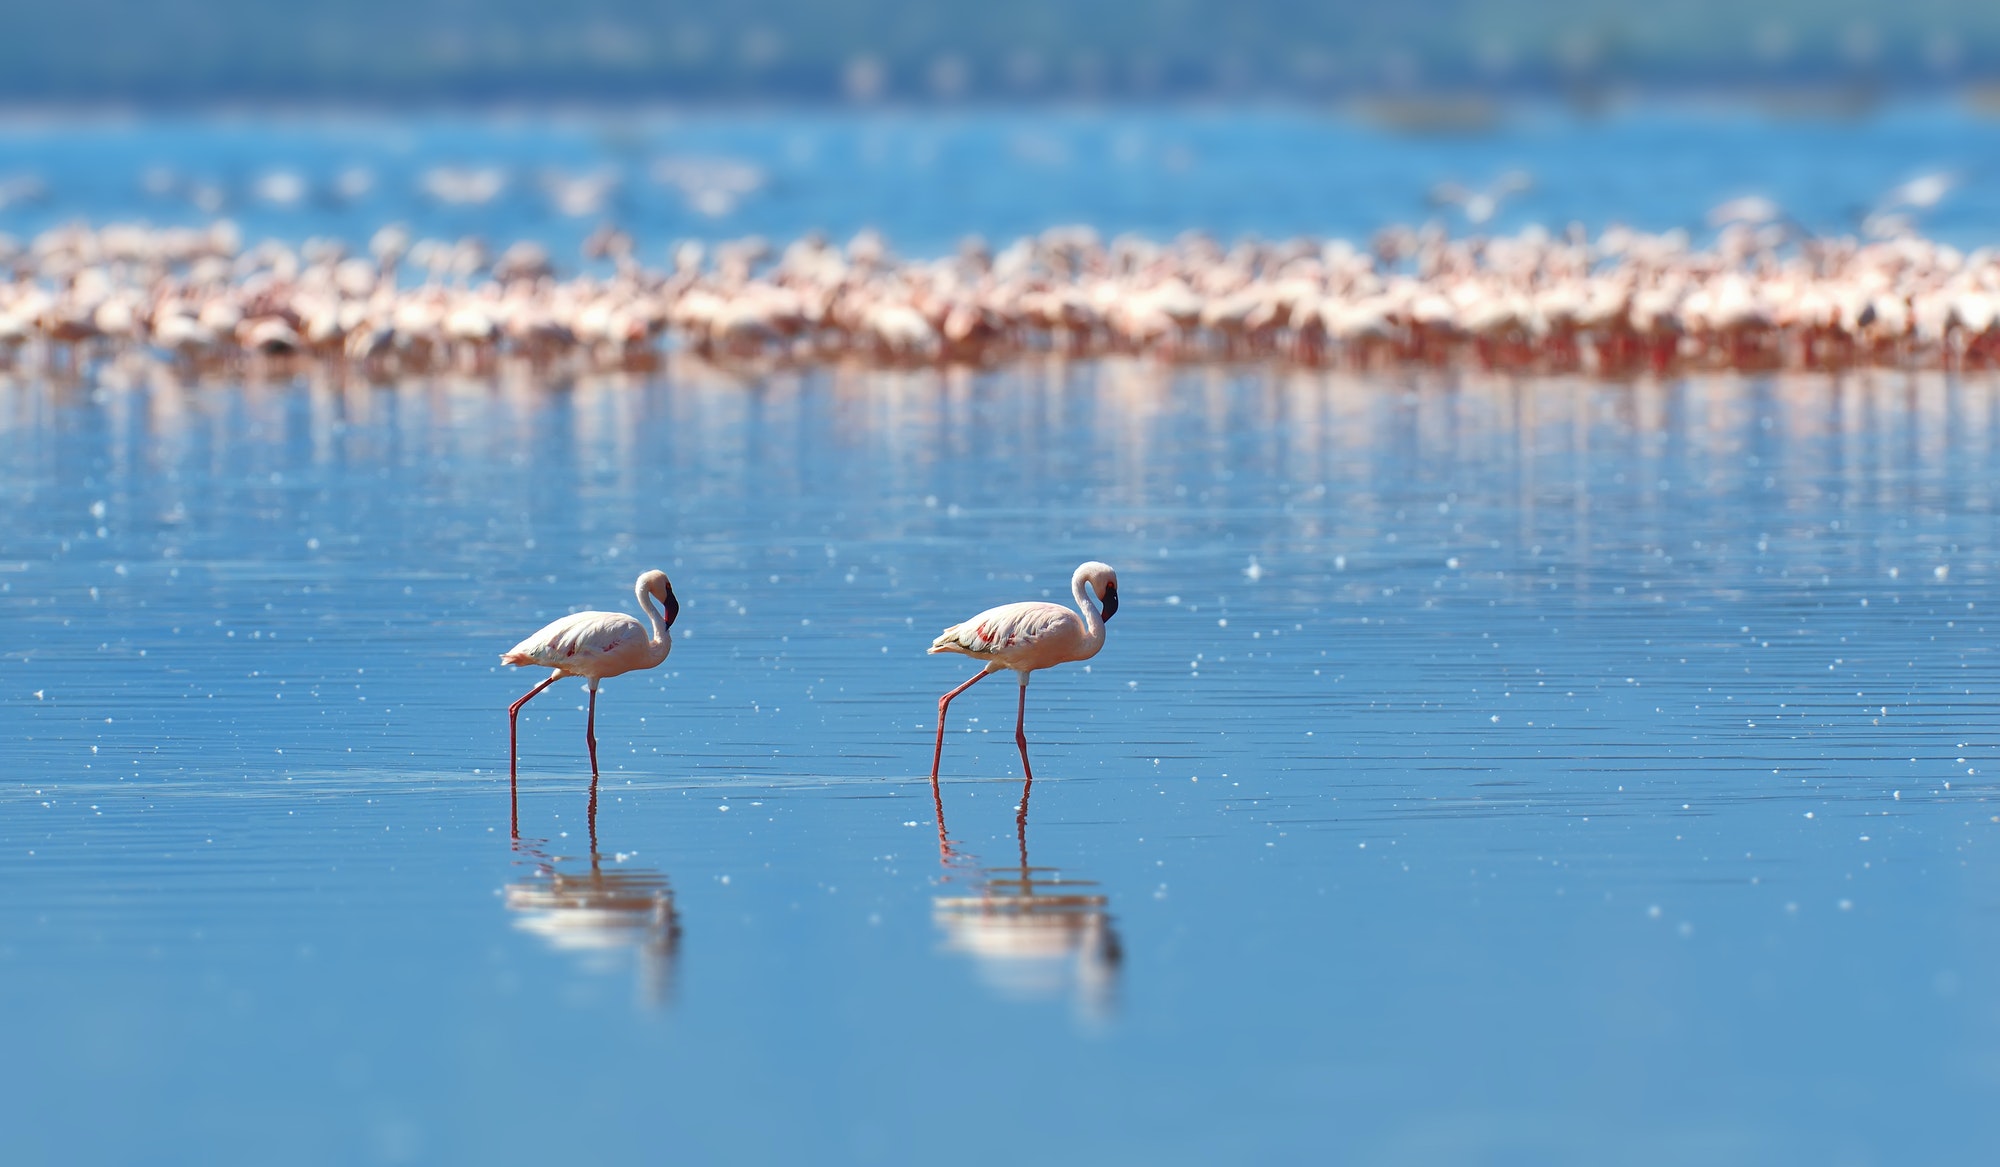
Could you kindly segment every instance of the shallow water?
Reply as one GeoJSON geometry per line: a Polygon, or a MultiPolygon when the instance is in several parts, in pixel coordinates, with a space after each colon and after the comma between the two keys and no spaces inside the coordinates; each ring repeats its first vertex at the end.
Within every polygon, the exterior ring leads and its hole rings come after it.
{"type": "Polygon", "coordinates": [[[1625,384],[1159,370],[1142,364],[735,379],[678,360],[656,382],[603,377],[545,389],[509,382],[0,388],[0,731],[11,746],[0,802],[0,977],[12,1053],[0,1075],[11,1162],[527,1162],[609,1157],[860,1162],[1213,1161],[1293,1155],[1372,1163],[1896,1163],[1963,1159],[2000,1136],[2000,810],[1990,778],[2000,385],[1903,375],[1625,384]],[[1007,681],[974,687],[954,707],[942,789],[947,855],[926,776],[935,697],[971,671],[923,652],[936,629],[996,601],[1061,595],[1073,564],[1095,556],[1119,567],[1124,602],[1095,661],[1039,675],[1028,694],[1036,779],[1023,816],[1007,681]],[[572,607],[631,608],[631,577],[659,565],[685,605],[666,666],[606,683],[598,712],[605,773],[591,810],[580,685],[564,684],[526,707],[519,808],[509,806],[504,706],[535,679],[495,655],[572,607]]]}

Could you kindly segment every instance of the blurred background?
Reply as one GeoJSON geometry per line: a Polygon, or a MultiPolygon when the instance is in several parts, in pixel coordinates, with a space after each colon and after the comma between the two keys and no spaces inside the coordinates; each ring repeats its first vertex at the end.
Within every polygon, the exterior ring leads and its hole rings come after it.
{"type": "Polygon", "coordinates": [[[1361,236],[1391,224],[1436,218],[1452,229],[1512,230],[1531,223],[1702,230],[1713,206],[1750,193],[1771,199],[1814,232],[1855,232],[1899,185],[1930,174],[1948,179],[1914,226],[1964,246],[1999,212],[1980,177],[2000,131],[2000,8],[1958,0],[1646,4],[1636,0],[1415,0],[1399,4],[1096,0],[1007,4],[762,0],[732,5],[616,0],[557,6],[514,0],[338,0],[305,8],[249,0],[90,1],[15,7],[0,58],[0,227],[21,239],[71,220],[198,224],[228,217],[253,241],[330,235],[356,243],[387,221],[424,233],[541,239],[566,264],[595,225],[615,221],[648,248],[677,241],[878,229],[914,254],[940,254],[971,233],[998,240],[1078,222],[1109,232],[1361,236]]]}
{"type": "Polygon", "coordinates": [[[1797,94],[1854,102],[1901,90],[1952,90],[2000,78],[2000,9],[1970,0],[1923,0],[1895,5],[1856,0],[1686,0],[1450,0],[1194,3],[1184,0],[1030,0],[1009,4],[923,3],[900,0],[753,0],[724,6],[680,0],[605,0],[555,6],[523,0],[340,0],[303,7],[252,0],[85,0],[65,5],[14,5],[0,52],[0,95],[25,103],[674,101],[699,103],[881,101],[902,103],[1275,98],[1306,101],[1394,95],[1551,96],[1594,101],[1623,92],[1797,94]]]}
{"type": "Polygon", "coordinates": [[[879,231],[906,256],[944,255],[972,234],[996,243],[1073,223],[1112,234],[1363,238],[1388,226],[1433,221],[1453,232],[1622,225],[1706,237],[1719,204],[1757,195],[1815,234],[1866,234],[1871,214],[1960,247],[1980,245],[2000,206],[1986,170],[2000,145],[2000,9],[1958,0],[1647,4],[1634,0],[1417,0],[1401,4],[1101,0],[993,5],[764,0],[728,6],[610,0],[574,5],[436,0],[335,2],[303,8],[245,0],[18,6],[0,53],[0,231],[21,243],[64,223],[232,224],[244,243],[329,237],[357,246],[391,221],[424,236],[540,241],[564,272],[590,267],[581,244],[605,223],[631,233],[642,261],[659,265],[678,242],[879,231]],[[1902,198],[1913,179],[1934,197],[1902,198]]]}

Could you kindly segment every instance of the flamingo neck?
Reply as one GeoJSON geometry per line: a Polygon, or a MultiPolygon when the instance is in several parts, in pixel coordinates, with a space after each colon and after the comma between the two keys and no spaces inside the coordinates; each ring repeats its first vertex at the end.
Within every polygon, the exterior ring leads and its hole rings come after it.
{"type": "Polygon", "coordinates": [[[670,643],[670,632],[665,624],[662,612],[654,606],[653,596],[642,586],[635,586],[637,601],[647,623],[649,635],[649,643],[656,649],[670,643]]]}
{"type": "Polygon", "coordinates": [[[1073,596],[1084,621],[1087,638],[1094,643],[1101,643],[1105,635],[1105,627],[1085,576],[1078,574],[1072,580],[1073,596]]]}

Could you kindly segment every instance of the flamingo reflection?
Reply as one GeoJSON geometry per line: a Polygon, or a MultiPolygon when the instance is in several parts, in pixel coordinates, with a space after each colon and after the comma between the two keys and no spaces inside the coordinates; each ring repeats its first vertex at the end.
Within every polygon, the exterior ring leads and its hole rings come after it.
{"type": "Polygon", "coordinates": [[[946,882],[965,880],[968,894],[935,896],[933,911],[948,950],[971,955],[988,985],[1003,996],[1030,999],[1073,995],[1079,1010],[1089,1017],[1107,1016],[1112,1009],[1123,952],[1103,895],[1092,881],[1065,878],[1057,869],[1031,865],[1025,836],[1032,779],[1024,783],[1016,815],[1018,862],[984,867],[947,835],[940,788],[933,784],[941,858],[948,871],[946,882]]]}
{"type": "Polygon", "coordinates": [[[518,798],[513,805],[513,846],[521,864],[532,868],[529,874],[505,886],[503,899],[508,910],[519,914],[515,926],[540,937],[553,949],[581,954],[591,966],[616,965],[628,950],[637,958],[639,996],[650,1007],[671,1001],[682,932],[672,890],[663,872],[627,864],[622,853],[612,855],[609,867],[599,850],[597,834],[597,784],[592,780],[588,806],[589,856],[587,870],[574,858],[549,854],[546,839],[522,839],[518,827],[518,798]]]}

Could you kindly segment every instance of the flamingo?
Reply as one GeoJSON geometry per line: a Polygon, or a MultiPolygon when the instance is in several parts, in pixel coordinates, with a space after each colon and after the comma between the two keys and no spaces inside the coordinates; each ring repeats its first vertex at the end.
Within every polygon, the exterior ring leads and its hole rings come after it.
{"type": "Polygon", "coordinates": [[[928,653],[957,653],[985,661],[985,669],[939,698],[937,739],[931,778],[935,788],[938,778],[949,702],[986,676],[1006,668],[1016,671],[1020,688],[1016,735],[1026,777],[1032,782],[1025,731],[1025,698],[1031,672],[1064,663],[1087,660],[1096,655],[1105,644],[1105,624],[1118,608],[1116,571],[1099,561],[1081,563],[1072,576],[1072,591],[1078,610],[1073,611],[1054,603],[1035,601],[998,606],[944,630],[930,646],[928,653]],[[1092,602],[1093,591],[1102,608],[1092,602]]]}
{"type": "Polygon", "coordinates": [[[666,574],[653,569],[638,576],[634,593],[647,622],[643,625],[624,612],[577,612],[550,623],[501,656],[503,664],[551,668],[551,675],[510,705],[510,783],[515,775],[518,759],[518,712],[527,702],[563,676],[584,677],[590,690],[586,733],[594,781],[599,774],[593,716],[600,681],[632,671],[657,667],[668,657],[672,646],[671,627],[679,613],[679,604],[666,574]]]}

